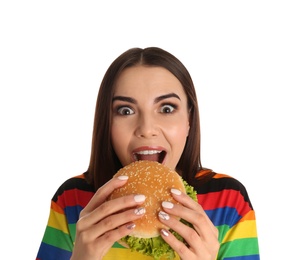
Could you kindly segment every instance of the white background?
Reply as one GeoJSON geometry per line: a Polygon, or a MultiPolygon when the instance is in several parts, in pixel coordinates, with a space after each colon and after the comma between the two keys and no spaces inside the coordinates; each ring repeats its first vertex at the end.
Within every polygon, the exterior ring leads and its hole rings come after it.
{"type": "Polygon", "coordinates": [[[94,109],[99,85],[108,66],[119,54],[132,47],[158,46],[171,52],[185,64],[192,76],[196,87],[200,107],[202,130],[202,160],[204,165],[218,172],[229,174],[240,180],[246,187],[256,212],[261,255],[261,259],[280,259],[279,254],[283,256],[291,255],[291,197],[289,180],[291,173],[291,132],[292,42],[291,38],[292,10],[287,1],[230,0],[212,1],[73,1],[54,0],[46,1],[7,1],[0,2],[0,90],[1,214],[1,259],[35,259],[48,217],[51,197],[62,182],[74,175],[84,172],[87,168],[89,160],[94,109]]]}

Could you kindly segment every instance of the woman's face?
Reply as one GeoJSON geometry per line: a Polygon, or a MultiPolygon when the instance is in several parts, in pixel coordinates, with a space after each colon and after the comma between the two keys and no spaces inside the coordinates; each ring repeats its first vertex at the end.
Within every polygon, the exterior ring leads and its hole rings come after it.
{"type": "Polygon", "coordinates": [[[189,116],[187,102],[187,97],[181,84],[175,76],[167,70],[161,67],[157,67],[135,66],[124,70],[118,78],[114,88],[114,94],[112,104],[112,119],[111,138],[114,150],[123,166],[124,166],[136,160],[152,160],[157,161],[173,169],[175,169],[183,151],[189,131],[189,116]]]}

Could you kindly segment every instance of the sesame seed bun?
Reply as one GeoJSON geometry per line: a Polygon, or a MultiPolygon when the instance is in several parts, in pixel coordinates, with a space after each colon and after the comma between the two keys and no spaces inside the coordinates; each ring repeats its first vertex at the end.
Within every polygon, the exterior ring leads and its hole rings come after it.
{"type": "Polygon", "coordinates": [[[133,194],[145,194],[146,199],[142,206],[146,208],[146,213],[142,218],[135,221],[136,226],[130,236],[141,238],[150,238],[160,236],[159,232],[161,228],[170,229],[163,225],[158,219],[158,211],[163,210],[160,204],[164,201],[168,201],[176,204],[178,203],[173,198],[170,191],[171,188],[175,188],[185,193],[186,193],[184,184],[182,179],[177,172],[155,161],[150,161],[141,160],[132,163],[119,170],[114,176],[118,176],[125,175],[129,177],[127,183],[122,187],[115,190],[109,197],[110,200],[123,196],[133,194]]]}

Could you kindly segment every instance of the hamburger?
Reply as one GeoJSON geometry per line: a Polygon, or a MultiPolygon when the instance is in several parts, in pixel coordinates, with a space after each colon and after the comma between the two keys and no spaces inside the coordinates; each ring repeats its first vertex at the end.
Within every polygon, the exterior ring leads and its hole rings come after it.
{"type": "MultiPolygon", "coordinates": [[[[159,259],[163,256],[169,259],[173,259],[175,256],[173,249],[166,243],[160,235],[160,231],[162,228],[167,229],[176,236],[179,240],[184,242],[184,239],[178,234],[161,223],[158,218],[158,212],[163,209],[161,205],[163,201],[168,201],[174,204],[179,204],[173,198],[170,191],[173,188],[177,189],[187,194],[197,202],[196,192],[193,187],[187,184],[177,172],[155,161],[150,161],[142,160],[140,161],[136,161],[120,169],[114,176],[127,175],[129,178],[125,185],[117,189],[110,195],[109,200],[132,194],[143,194],[146,196],[146,200],[143,205],[147,211],[142,218],[141,218],[133,222],[137,225],[131,234],[121,239],[119,243],[129,248],[133,251],[139,252],[145,255],[151,256],[155,259],[159,259]]],[[[179,219],[187,225],[192,226],[191,224],[182,219],[179,219]]]]}

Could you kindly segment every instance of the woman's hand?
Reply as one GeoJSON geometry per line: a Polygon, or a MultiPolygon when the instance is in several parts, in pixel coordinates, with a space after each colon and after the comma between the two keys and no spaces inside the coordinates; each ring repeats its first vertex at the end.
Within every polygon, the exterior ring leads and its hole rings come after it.
{"type": "Polygon", "coordinates": [[[159,217],[162,223],[163,223],[183,237],[187,243],[188,246],[176,239],[170,232],[164,229],[160,231],[164,240],[177,252],[181,259],[186,260],[192,259],[193,260],[215,260],[219,249],[218,235],[218,231],[217,229],[210,220],[200,205],[185,194],[175,189],[171,190],[174,199],[181,204],[175,204],[168,202],[163,202],[162,205],[164,211],[159,212],[159,217]],[[193,228],[187,226],[174,217],[175,216],[180,217],[193,225],[193,228]]]}
{"type": "Polygon", "coordinates": [[[80,218],[76,225],[76,239],[71,260],[98,260],[103,258],[114,242],[131,233],[132,229],[135,227],[133,221],[143,216],[146,210],[141,205],[145,199],[145,195],[131,195],[115,199],[116,200],[107,201],[108,196],[116,189],[124,185],[127,181],[127,176],[120,176],[120,177],[112,179],[99,189],[97,191],[88,204],[80,213],[80,218]]]}

